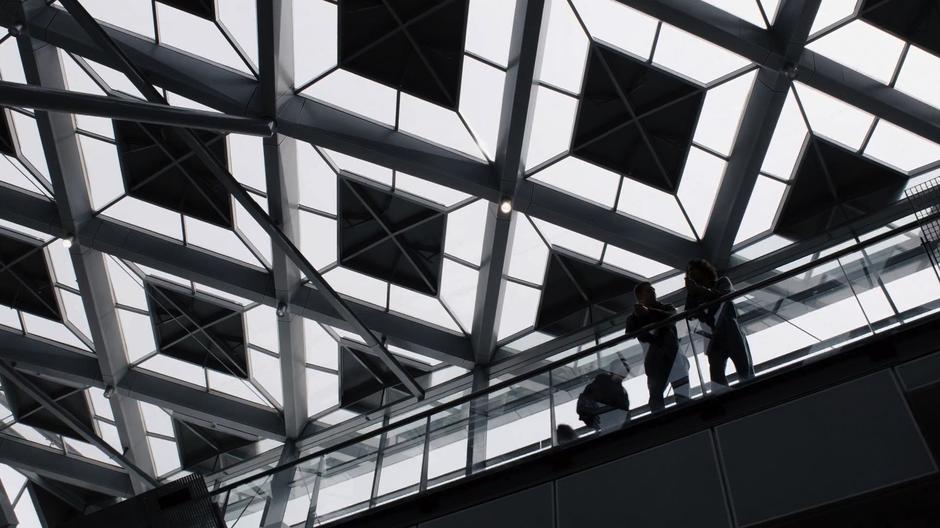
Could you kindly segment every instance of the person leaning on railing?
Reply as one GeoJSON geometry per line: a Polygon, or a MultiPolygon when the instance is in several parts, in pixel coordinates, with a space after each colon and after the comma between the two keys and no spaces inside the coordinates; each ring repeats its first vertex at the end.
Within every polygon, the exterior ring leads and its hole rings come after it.
{"type": "Polygon", "coordinates": [[[630,420],[628,396],[622,384],[630,370],[625,360],[619,356],[612,359],[607,365],[585,388],[578,398],[576,410],[580,420],[597,431],[607,428],[602,424],[602,416],[616,409],[627,412],[624,423],[630,420]]]}
{"type": "MultiPolygon", "coordinates": [[[[702,324],[704,336],[709,338],[705,353],[709,362],[709,371],[712,382],[727,386],[728,382],[725,372],[727,361],[731,360],[740,379],[745,380],[754,377],[754,369],[747,340],[738,323],[736,309],[733,302],[729,300],[691,315],[690,319],[698,319],[702,324]]],[[[687,294],[685,309],[691,310],[706,302],[717,299],[734,291],[731,281],[726,275],[720,277],[712,264],[704,259],[696,259],[689,262],[685,279],[687,294]]]]}

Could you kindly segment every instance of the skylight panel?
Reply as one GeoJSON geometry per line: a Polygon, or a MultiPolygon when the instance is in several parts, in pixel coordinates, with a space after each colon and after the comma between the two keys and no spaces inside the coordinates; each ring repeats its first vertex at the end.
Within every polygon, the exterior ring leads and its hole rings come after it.
{"type": "Polygon", "coordinates": [[[14,38],[8,38],[0,44],[0,76],[4,81],[26,84],[26,80],[16,39],[14,38]]]}
{"type": "Polygon", "coordinates": [[[486,159],[473,136],[456,113],[408,94],[402,93],[399,100],[399,129],[404,132],[427,139],[442,146],[470,155],[482,162],[486,159]]]}
{"type": "Polygon", "coordinates": [[[703,0],[707,3],[761,28],[765,28],[766,26],[758,5],[757,0],[703,0]]]}
{"type": "Polygon", "coordinates": [[[300,189],[299,202],[301,206],[307,207],[330,214],[336,214],[336,191],[337,179],[336,174],[324,158],[320,151],[308,143],[298,141],[297,146],[298,180],[300,189]]]}
{"type": "Polygon", "coordinates": [[[49,171],[47,166],[44,152],[37,124],[35,119],[20,112],[11,110],[9,114],[16,136],[20,154],[24,162],[29,162],[39,175],[49,181],[49,171]]]}
{"type": "Polygon", "coordinates": [[[236,134],[228,134],[227,139],[227,152],[232,174],[242,185],[260,192],[266,191],[263,145],[263,138],[236,134]]]}
{"type": "Polygon", "coordinates": [[[319,270],[328,266],[337,261],[337,232],[336,223],[334,219],[300,210],[299,217],[299,226],[300,236],[299,247],[313,266],[319,270]]]}
{"type": "Polygon", "coordinates": [[[706,92],[705,99],[699,116],[694,138],[696,143],[724,155],[730,154],[737,135],[738,129],[755,80],[757,76],[757,69],[714,87],[706,92]]]}
{"type": "Polygon", "coordinates": [[[324,274],[324,277],[337,292],[357,298],[376,306],[384,308],[386,304],[388,283],[351,270],[343,267],[338,267],[324,274]]]}
{"type": "Polygon", "coordinates": [[[695,235],[685,218],[675,196],[627,178],[624,178],[618,203],[618,210],[639,220],[656,225],[690,239],[695,239],[695,235]]]}
{"type": "MultiPolygon", "coordinates": [[[[83,135],[79,135],[78,138],[81,148],[85,172],[91,177],[87,178],[91,204],[94,209],[99,210],[123,196],[124,192],[124,187],[117,149],[113,144],[83,135]]],[[[113,130],[109,121],[107,126],[113,130]]]]}
{"type": "Polygon", "coordinates": [[[302,92],[302,94],[347,112],[372,121],[389,126],[394,126],[396,121],[397,94],[396,90],[341,69],[331,73],[302,92]]]}
{"type": "Polygon", "coordinates": [[[909,173],[940,160],[940,145],[934,143],[884,120],[879,120],[865,150],[865,154],[901,171],[909,173]]]}
{"type": "Polygon", "coordinates": [[[540,297],[540,290],[509,281],[505,285],[503,303],[499,318],[497,338],[502,340],[529,328],[534,324],[540,297]]]}
{"type": "Polygon", "coordinates": [[[336,67],[338,34],[337,17],[337,4],[324,0],[309,0],[292,3],[295,26],[304,30],[293,32],[295,78],[298,86],[336,67]]]}
{"type": "Polygon", "coordinates": [[[483,248],[485,220],[489,204],[484,200],[478,200],[447,214],[447,232],[445,236],[445,244],[444,248],[446,253],[466,262],[476,265],[480,265],[483,248]]]}
{"type": "Polygon", "coordinates": [[[940,58],[912,45],[908,50],[906,54],[894,87],[898,90],[940,109],[940,90],[936,90],[940,83],[940,58]]]}
{"type": "Polygon", "coordinates": [[[312,320],[305,318],[303,322],[304,328],[304,340],[306,347],[306,362],[319,367],[336,371],[338,367],[337,358],[338,346],[336,340],[318,323],[312,320]]]}
{"type": "Polygon", "coordinates": [[[256,10],[256,2],[252,0],[224,0],[217,2],[218,19],[222,26],[229,31],[231,37],[252,64],[258,65],[258,52],[257,29],[258,20],[256,10]]]}
{"type": "Polygon", "coordinates": [[[32,175],[29,169],[18,160],[12,157],[3,155],[0,161],[0,182],[18,189],[41,195],[48,198],[52,198],[52,191],[46,188],[52,186],[48,184],[44,185],[32,175]]]}
{"type": "Polygon", "coordinates": [[[155,4],[161,44],[192,53],[244,73],[253,74],[242,58],[225,37],[215,22],[180,10],[161,1],[155,4]]]}
{"type": "Polygon", "coordinates": [[[810,31],[810,36],[853,15],[859,0],[828,0],[821,2],[817,14],[810,31]]]}
{"type": "Polygon", "coordinates": [[[796,165],[804,146],[808,129],[793,92],[789,91],[775,128],[774,133],[766,153],[761,170],[766,173],[787,180],[791,178],[796,165]]]}
{"type": "Polygon", "coordinates": [[[389,301],[389,309],[396,312],[414,317],[420,321],[458,332],[462,331],[450,315],[436,298],[390,284],[389,301]]]}
{"type": "Polygon", "coordinates": [[[516,212],[512,219],[509,259],[507,270],[509,276],[532,284],[541,285],[543,280],[549,252],[549,248],[536,230],[528,216],[516,212]]]}
{"type": "Polygon", "coordinates": [[[648,279],[659,276],[672,270],[673,268],[669,266],[635,253],[625,250],[613,245],[608,244],[604,253],[604,263],[626,271],[640,277],[648,279]]]}
{"type": "Polygon", "coordinates": [[[372,163],[344,154],[326,149],[319,150],[327,156],[329,161],[332,161],[336,169],[366,178],[379,183],[388,188],[393,187],[393,171],[385,167],[372,163]]]}
{"type": "Polygon", "coordinates": [[[771,229],[787,188],[786,184],[765,176],[759,176],[750,198],[735,239],[734,243],[738,244],[766,232],[771,229]]]}
{"type": "Polygon", "coordinates": [[[184,227],[187,243],[198,246],[223,256],[264,268],[270,261],[266,263],[260,261],[258,257],[245,244],[236,232],[192,217],[184,216],[184,227]]]}
{"type": "Polygon", "coordinates": [[[736,251],[733,255],[748,260],[753,260],[762,257],[792,244],[792,241],[779,235],[770,235],[756,242],[736,251]]]}
{"type": "Polygon", "coordinates": [[[811,129],[815,133],[826,137],[853,150],[859,149],[874,121],[874,117],[850,105],[801,83],[795,83],[795,89],[811,129]]]}
{"type": "Polygon", "coordinates": [[[734,53],[676,28],[667,24],[662,24],[653,59],[654,63],[674,72],[703,84],[708,84],[724,76],[748,66],[749,61],[734,53]]]}
{"type": "Polygon", "coordinates": [[[567,156],[559,161],[548,166],[530,176],[531,179],[545,185],[576,196],[584,200],[599,204],[607,208],[613,208],[616,199],[620,178],[618,174],[596,165],[571,156],[567,156]]]}
{"type": "Polygon", "coordinates": [[[496,147],[505,81],[505,73],[484,63],[467,56],[464,61],[463,72],[463,85],[459,106],[459,111],[466,121],[466,126],[479,146],[478,150],[482,150],[487,159],[491,160],[495,158],[496,147]]]}
{"type": "Polygon", "coordinates": [[[588,257],[596,261],[600,260],[604,245],[603,242],[550,223],[539,219],[532,219],[534,225],[550,246],[555,246],[563,248],[588,257]]]}
{"type": "Polygon", "coordinates": [[[578,100],[574,98],[544,87],[536,87],[533,95],[535,99],[532,111],[528,144],[525,154],[524,165],[527,170],[533,170],[539,165],[560,154],[567,152],[571,142],[571,138],[578,107],[578,100]]]}
{"type": "Polygon", "coordinates": [[[472,198],[472,196],[454,189],[400,172],[395,172],[395,189],[419,198],[430,200],[446,207],[452,207],[457,205],[472,198]]]}
{"type": "Polygon", "coordinates": [[[476,305],[476,294],[479,276],[479,271],[450,259],[444,259],[443,264],[440,292],[440,300],[445,305],[464,331],[468,333],[473,326],[474,309],[476,305]]]}
{"type": "Polygon", "coordinates": [[[904,47],[903,41],[863,21],[856,20],[808,44],[807,48],[811,50],[843,64],[861,73],[885,84],[889,83],[894,73],[904,47]]]}
{"type": "Polygon", "coordinates": [[[119,91],[136,98],[141,99],[145,99],[136,88],[126,75],[116,70],[93,61],[82,58],[76,58],[83,69],[86,67],[104,82],[110,90],[119,91]]]}
{"type": "Polygon", "coordinates": [[[275,308],[265,305],[259,305],[244,312],[246,337],[252,346],[276,353],[279,351],[278,333],[277,329],[278,323],[275,308]]]}
{"type": "Polygon", "coordinates": [[[586,57],[588,52],[589,40],[567,0],[547,0],[545,16],[549,17],[543,28],[541,57],[536,73],[536,79],[547,84],[555,86],[572,93],[578,93],[580,89],[586,57]]]}
{"type": "Polygon", "coordinates": [[[659,22],[655,19],[614,0],[574,0],[573,3],[592,38],[626,53],[644,60],[649,58],[659,22]],[[631,28],[625,32],[623,28],[631,28]]]}
{"type": "Polygon", "coordinates": [[[143,36],[151,40],[154,40],[154,25],[152,0],[127,0],[123,2],[120,9],[115,9],[112,0],[83,0],[82,5],[91,15],[100,21],[130,32],[143,36]]]}
{"type": "Polygon", "coordinates": [[[504,67],[508,65],[512,29],[517,0],[471,0],[469,6],[466,41],[465,47],[467,51],[504,67]]]}
{"type": "Polygon", "coordinates": [[[763,9],[766,16],[771,25],[774,24],[779,8],[780,4],[780,0],[758,0],[763,9]]]}
{"type": "Polygon", "coordinates": [[[102,216],[112,218],[141,229],[151,231],[179,241],[183,241],[182,217],[168,210],[132,197],[125,197],[100,212],[102,216]]]}
{"type": "Polygon", "coordinates": [[[722,180],[727,163],[722,159],[697,148],[692,148],[687,159],[681,182],[678,189],[677,196],[699,237],[703,236],[722,180]]]}

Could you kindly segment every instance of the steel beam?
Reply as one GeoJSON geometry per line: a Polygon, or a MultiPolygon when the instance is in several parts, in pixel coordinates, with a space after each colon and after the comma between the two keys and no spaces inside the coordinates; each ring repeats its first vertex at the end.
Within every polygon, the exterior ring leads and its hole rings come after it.
{"type": "Polygon", "coordinates": [[[15,527],[18,523],[16,515],[10,500],[6,492],[2,482],[0,482],[0,528],[10,528],[15,527]]]}
{"type": "MultiPolygon", "coordinates": [[[[306,374],[306,353],[303,318],[289,310],[295,292],[302,288],[300,271],[281,248],[274,246],[272,250],[272,271],[277,303],[287,308],[278,318],[277,326],[286,436],[295,440],[302,432],[308,420],[306,374]]],[[[259,69],[263,111],[274,119],[277,115],[278,100],[292,96],[293,76],[293,0],[259,0],[257,4],[259,45],[259,69]]],[[[268,210],[273,220],[290,240],[297,244],[299,238],[299,214],[298,203],[300,186],[297,162],[297,145],[295,139],[276,133],[263,141],[268,204],[268,210]]]]}
{"type": "Polygon", "coordinates": [[[79,487],[118,497],[129,497],[134,495],[128,474],[122,470],[101,464],[68,456],[48,448],[0,436],[0,462],[4,463],[24,472],[33,473],[79,487]]]}
{"type": "Polygon", "coordinates": [[[582,234],[614,245],[682,270],[690,259],[703,257],[702,247],[695,241],[669,233],[653,225],[583,200],[573,198],[569,195],[546,186],[527,181],[521,184],[516,196],[515,209],[582,234]]]}
{"type": "MultiPolygon", "coordinates": [[[[71,258],[99,364],[106,385],[116,386],[128,367],[128,361],[103,254],[76,244],[71,247],[71,258]]],[[[77,233],[82,222],[93,216],[93,211],[80,148],[73,119],[67,114],[36,109],[36,118],[60,216],[68,232],[77,233]]],[[[138,471],[131,472],[131,478],[135,491],[140,493],[152,488],[155,483],[155,472],[141,412],[137,402],[117,395],[110,401],[121,443],[129,460],[150,478],[142,478],[138,471]]],[[[57,49],[49,44],[23,36],[18,38],[20,53],[27,81],[36,86],[36,90],[65,88],[66,84],[57,49]]]]}
{"type": "MultiPolygon", "coordinates": [[[[304,275],[340,316],[354,327],[354,331],[359,334],[367,345],[381,354],[382,361],[412,395],[419,398],[423,396],[424,389],[414,381],[371,330],[363,324],[345,302],[296,246],[237,180],[189,129],[169,129],[186,144],[226,190],[248,213],[270,237],[272,241],[304,275]]],[[[119,69],[145,97],[150,102],[166,104],[166,100],[127,57],[119,46],[77,0],[60,0],[68,11],[77,18],[82,29],[97,44],[111,54],[118,63],[119,69]]]]}
{"type": "Polygon", "coordinates": [[[940,110],[861,74],[832,60],[805,49],[798,56],[798,60],[787,62],[788,49],[793,43],[775,36],[772,32],[755,26],[700,0],[617,0],[622,3],[699,37],[709,40],[767,69],[782,71],[796,65],[795,74],[797,80],[940,144],[940,110]]]}
{"type": "MultiPolygon", "coordinates": [[[[278,306],[272,276],[258,268],[167,239],[98,215],[86,221],[77,237],[80,244],[142,265],[187,278],[228,293],[271,306],[278,306]]],[[[473,363],[470,341],[464,336],[410,319],[394,315],[351,299],[345,299],[350,307],[367,326],[388,338],[388,342],[441,361],[464,367],[473,363]]],[[[59,237],[65,236],[66,232],[59,220],[55,204],[37,195],[0,186],[0,218],[59,237]]],[[[312,287],[306,286],[295,292],[290,304],[290,311],[344,330],[354,330],[312,287]]]]}
{"type": "Polygon", "coordinates": [[[0,81],[0,104],[41,110],[62,112],[149,123],[161,125],[182,127],[259,136],[269,136],[273,131],[273,124],[272,120],[234,116],[213,112],[174,107],[136,101],[113,96],[101,96],[74,92],[63,89],[57,89],[0,81]]]}
{"type": "Polygon", "coordinates": [[[477,364],[489,364],[497,345],[498,325],[505,286],[503,276],[508,266],[511,249],[511,214],[500,212],[501,200],[514,201],[518,187],[525,180],[523,161],[529,134],[530,115],[534,101],[532,96],[534,75],[536,71],[545,0],[517,0],[510,45],[509,64],[505,79],[495,164],[499,180],[500,200],[491,202],[488,207],[484,232],[483,252],[477,290],[471,337],[477,364]]]}
{"type": "Polygon", "coordinates": [[[93,445],[105,453],[113,460],[131,473],[135,474],[153,487],[157,486],[157,481],[150,475],[112,447],[56,401],[40,389],[30,380],[14,369],[10,364],[0,361],[0,372],[31,398],[38,402],[48,411],[72,429],[85,441],[93,445]]]}
{"type": "MultiPolygon", "coordinates": [[[[285,438],[283,420],[275,411],[255,405],[241,402],[161,377],[136,370],[131,370],[125,374],[116,388],[115,394],[150,403],[178,413],[256,436],[280,440],[285,438]]],[[[82,354],[65,346],[30,338],[18,333],[0,331],[0,360],[10,362],[20,371],[61,381],[71,385],[105,388],[97,358],[82,354]]]]}
{"type": "MultiPolygon", "coordinates": [[[[290,468],[280,471],[271,478],[270,495],[265,502],[260,528],[287,528],[283,520],[291,497],[292,485],[299,466],[295,464],[290,468]]],[[[283,466],[296,461],[298,456],[298,450],[295,443],[289,441],[284,445],[277,466],[283,466]]],[[[269,0],[260,0],[264,2],[269,0]]]]}
{"type": "MultiPolygon", "coordinates": [[[[716,197],[703,239],[707,257],[721,269],[728,264],[732,246],[759,175],[762,164],[789,92],[790,82],[786,73],[762,67],[758,73],[746,106],[720,187],[716,197]]],[[[786,0],[780,7],[777,18],[771,32],[775,42],[783,46],[783,60],[788,63],[796,62],[802,52],[820,4],[820,0],[786,0]]]]}

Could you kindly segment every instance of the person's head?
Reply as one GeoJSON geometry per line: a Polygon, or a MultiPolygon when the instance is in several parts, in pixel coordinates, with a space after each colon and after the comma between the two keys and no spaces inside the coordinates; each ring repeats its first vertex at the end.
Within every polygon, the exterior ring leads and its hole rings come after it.
{"type": "Polygon", "coordinates": [[[604,370],[615,378],[621,381],[626,378],[630,371],[629,367],[626,361],[618,356],[610,360],[607,364],[604,370]]]}
{"type": "Polygon", "coordinates": [[[573,441],[578,439],[578,436],[574,429],[569,425],[565,424],[559,424],[556,429],[556,440],[559,445],[565,444],[573,441]]]}
{"type": "Polygon", "coordinates": [[[696,259],[689,261],[686,276],[699,284],[706,285],[711,285],[718,281],[718,273],[714,266],[706,259],[696,259]]]}
{"type": "Polygon", "coordinates": [[[644,305],[650,304],[656,301],[656,291],[650,282],[641,282],[634,287],[634,292],[637,303],[644,305]]]}

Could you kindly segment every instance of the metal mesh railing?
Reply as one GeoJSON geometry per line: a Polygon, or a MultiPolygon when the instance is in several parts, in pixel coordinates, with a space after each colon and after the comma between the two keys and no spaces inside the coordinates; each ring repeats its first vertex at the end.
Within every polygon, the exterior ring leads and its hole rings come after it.
{"type": "Polygon", "coordinates": [[[912,187],[906,191],[906,197],[920,223],[922,234],[922,241],[935,267],[940,263],[940,214],[940,176],[912,187]]]}

